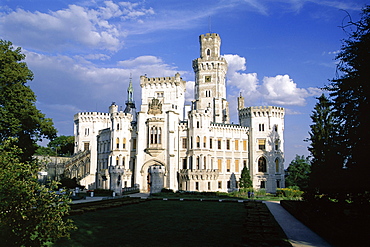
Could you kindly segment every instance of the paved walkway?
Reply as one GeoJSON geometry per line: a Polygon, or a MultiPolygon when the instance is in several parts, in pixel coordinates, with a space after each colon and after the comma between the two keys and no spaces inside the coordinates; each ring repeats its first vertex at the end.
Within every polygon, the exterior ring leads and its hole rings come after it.
{"type": "Polygon", "coordinates": [[[280,205],[280,202],[265,201],[265,203],[277,221],[284,231],[287,236],[293,247],[306,247],[310,246],[319,247],[328,247],[332,246],[294,217],[280,205]]]}

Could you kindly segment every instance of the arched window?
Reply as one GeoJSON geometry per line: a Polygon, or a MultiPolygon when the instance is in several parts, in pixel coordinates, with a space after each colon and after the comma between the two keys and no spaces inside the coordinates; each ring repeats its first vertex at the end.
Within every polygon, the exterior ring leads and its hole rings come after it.
{"type": "Polygon", "coordinates": [[[204,158],[203,169],[206,169],[206,156],[204,156],[204,158]]]}
{"type": "Polygon", "coordinates": [[[123,138],[123,147],[121,148],[125,149],[126,147],[126,138],[123,138]]]}
{"type": "Polygon", "coordinates": [[[276,157],[275,162],[276,173],[279,173],[279,159],[277,158],[276,157]]]}
{"type": "Polygon", "coordinates": [[[196,160],[197,164],[196,162],[196,169],[200,169],[200,157],[198,156],[196,160]]]}
{"type": "Polygon", "coordinates": [[[260,157],[258,161],[258,172],[267,172],[267,163],[265,158],[264,157],[260,157]]]}
{"type": "Polygon", "coordinates": [[[117,138],[116,141],[116,148],[119,149],[119,138],[117,138]]]}
{"type": "Polygon", "coordinates": [[[122,157],[122,167],[125,168],[125,157],[122,157]]]}
{"type": "Polygon", "coordinates": [[[198,135],[196,138],[196,147],[199,148],[200,148],[200,138],[198,135]]]}
{"type": "Polygon", "coordinates": [[[209,50],[208,48],[206,52],[207,56],[210,56],[211,54],[210,48],[209,50]]]}
{"type": "Polygon", "coordinates": [[[119,166],[119,157],[116,157],[116,166],[119,166]]]}
{"type": "Polygon", "coordinates": [[[207,140],[206,136],[204,136],[203,141],[203,147],[206,148],[206,144],[207,140]]]}

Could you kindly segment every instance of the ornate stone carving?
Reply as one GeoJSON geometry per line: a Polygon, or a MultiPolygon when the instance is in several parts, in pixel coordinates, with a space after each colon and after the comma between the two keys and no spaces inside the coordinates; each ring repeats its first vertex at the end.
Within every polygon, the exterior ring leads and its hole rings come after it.
{"type": "Polygon", "coordinates": [[[148,114],[154,114],[152,115],[161,114],[162,112],[162,103],[157,99],[155,98],[154,97],[150,103],[149,101],[149,105],[148,114]]]}

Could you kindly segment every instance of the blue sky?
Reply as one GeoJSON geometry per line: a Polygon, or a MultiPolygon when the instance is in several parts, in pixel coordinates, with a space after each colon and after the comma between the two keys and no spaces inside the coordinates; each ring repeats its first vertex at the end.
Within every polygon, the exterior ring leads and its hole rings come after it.
{"type": "Polygon", "coordinates": [[[73,135],[73,114],[83,111],[96,111],[107,112],[111,101],[124,106],[130,74],[135,88],[135,99],[138,107],[140,102],[139,76],[146,74],[150,77],[163,76],[173,76],[178,71],[187,82],[187,101],[193,99],[194,74],[191,65],[192,60],[200,56],[198,36],[211,31],[220,34],[222,41],[221,52],[229,64],[227,79],[228,98],[232,122],[237,123],[236,98],[240,91],[245,98],[246,106],[267,105],[286,107],[285,130],[285,167],[297,155],[308,155],[306,139],[309,131],[310,115],[323,86],[336,76],[336,64],[335,57],[347,35],[339,26],[347,21],[347,12],[356,20],[367,1],[360,0],[189,0],[185,1],[167,0],[120,1],[76,0],[0,0],[0,38],[13,42],[14,46],[20,46],[27,56],[26,61],[29,67],[34,73],[34,80],[29,84],[37,96],[37,106],[47,117],[52,118],[60,135],[73,135]]]}

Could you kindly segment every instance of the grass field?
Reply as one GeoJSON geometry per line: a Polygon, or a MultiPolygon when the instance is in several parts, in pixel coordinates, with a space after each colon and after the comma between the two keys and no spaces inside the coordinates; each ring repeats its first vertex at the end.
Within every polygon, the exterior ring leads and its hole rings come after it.
{"type": "Polygon", "coordinates": [[[147,246],[220,246],[231,246],[241,243],[244,232],[243,225],[246,213],[243,203],[238,203],[195,201],[173,201],[151,200],[143,203],[85,213],[81,215],[71,216],[78,228],[78,230],[72,233],[71,240],[62,240],[53,245],[57,247],[76,246],[109,246],[113,247],[122,246],[128,247],[147,246]]]}

